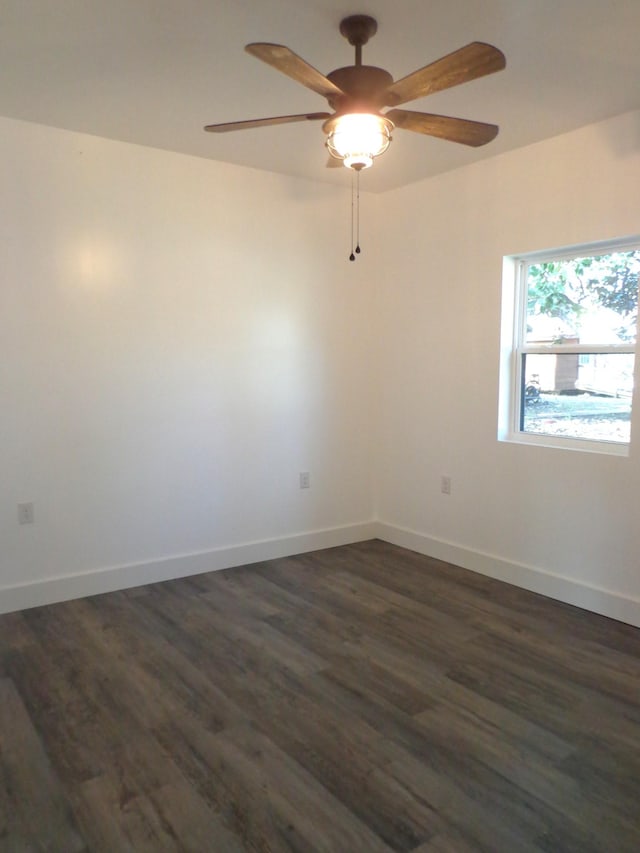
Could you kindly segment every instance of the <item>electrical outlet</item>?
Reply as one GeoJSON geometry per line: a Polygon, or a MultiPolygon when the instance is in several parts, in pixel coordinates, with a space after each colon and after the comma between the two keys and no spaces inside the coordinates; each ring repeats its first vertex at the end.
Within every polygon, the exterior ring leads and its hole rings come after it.
{"type": "Polygon", "coordinates": [[[35,520],[34,509],[34,504],[30,501],[25,503],[19,503],[17,506],[18,523],[22,525],[27,524],[33,524],[35,520]]]}
{"type": "Polygon", "coordinates": [[[441,493],[447,495],[451,495],[451,477],[447,475],[443,475],[441,478],[441,493]]]}
{"type": "Polygon", "coordinates": [[[299,479],[299,485],[300,489],[310,489],[310,472],[300,472],[299,479]]]}

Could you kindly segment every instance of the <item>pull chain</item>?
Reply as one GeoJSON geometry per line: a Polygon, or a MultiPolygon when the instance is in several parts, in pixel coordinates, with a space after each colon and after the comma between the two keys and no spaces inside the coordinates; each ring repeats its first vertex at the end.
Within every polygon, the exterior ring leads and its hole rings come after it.
{"type": "Polygon", "coordinates": [[[349,261],[355,261],[355,255],[353,250],[354,240],[354,175],[352,170],[351,179],[351,253],[349,257],[349,261]]]}
{"type": "Polygon", "coordinates": [[[359,255],[361,251],[359,241],[360,212],[360,170],[358,170],[356,174],[357,200],[356,198],[356,244],[355,253],[359,255]]]}
{"type": "Polygon", "coordinates": [[[356,255],[361,253],[359,241],[360,213],[360,170],[353,169],[351,177],[351,253],[349,257],[349,261],[355,261],[356,255]],[[354,255],[354,229],[355,231],[355,241],[356,243],[354,255]]]}

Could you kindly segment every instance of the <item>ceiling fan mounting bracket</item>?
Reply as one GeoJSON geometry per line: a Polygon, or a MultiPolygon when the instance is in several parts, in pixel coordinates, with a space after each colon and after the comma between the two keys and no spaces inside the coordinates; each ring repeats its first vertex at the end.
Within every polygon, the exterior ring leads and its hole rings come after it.
{"type": "Polygon", "coordinates": [[[352,15],[343,19],[340,24],[340,32],[348,41],[353,46],[360,47],[367,43],[370,38],[377,32],[377,21],[372,17],[365,15],[352,15]]]}

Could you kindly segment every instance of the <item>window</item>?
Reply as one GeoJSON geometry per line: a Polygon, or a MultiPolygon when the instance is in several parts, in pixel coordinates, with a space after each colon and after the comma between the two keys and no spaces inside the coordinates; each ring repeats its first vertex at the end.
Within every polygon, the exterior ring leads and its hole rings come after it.
{"type": "Polygon", "coordinates": [[[630,437],[638,311],[638,282],[640,270],[640,240],[586,246],[505,259],[499,439],[616,453],[627,453],[630,437]]]}

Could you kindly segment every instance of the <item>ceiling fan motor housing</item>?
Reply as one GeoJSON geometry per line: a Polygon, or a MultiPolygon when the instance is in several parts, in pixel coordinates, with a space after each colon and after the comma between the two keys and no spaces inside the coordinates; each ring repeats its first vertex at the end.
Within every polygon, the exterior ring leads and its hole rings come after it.
{"type": "Polygon", "coordinates": [[[392,75],[385,70],[377,67],[362,65],[358,66],[355,65],[337,69],[328,74],[327,78],[346,94],[328,98],[330,106],[339,113],[350,112],[375,112],[385,105],[381,95],[393,81],[392,75]]]}

